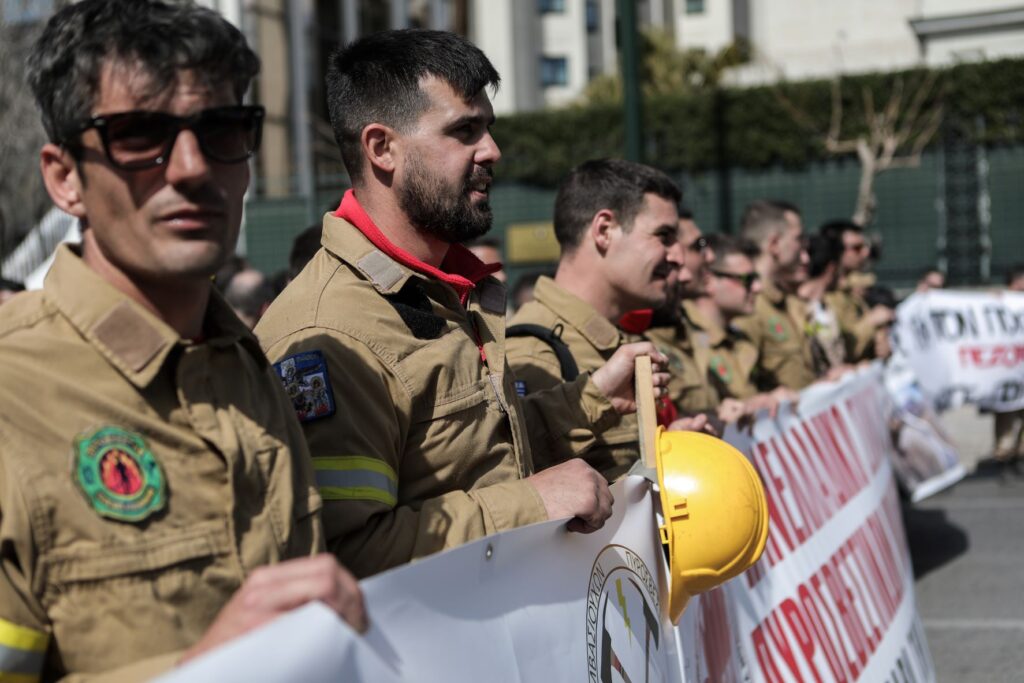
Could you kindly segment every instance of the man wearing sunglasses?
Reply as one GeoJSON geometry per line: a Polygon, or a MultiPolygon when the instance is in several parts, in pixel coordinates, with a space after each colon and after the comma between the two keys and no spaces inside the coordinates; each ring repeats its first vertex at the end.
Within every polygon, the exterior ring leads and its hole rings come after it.
{"type": "Polygon", "coordinates": [[[732,324],[736,319],[754,313],[756,299],[762,288],[759,275],[755,268],[755,261],[760,254],[755,244],[742,238],[723,235],[712,235],[708,240],[708,251],[714,255],[707,265],[703,296],[684,303],[688,325],[700,365],[705,369],[707,380],[723,406],[730,406],[733,421],[765,408],[773,413],[779,402],[796,400],[797,396],[793,390],[781,386],[767,393],[759,393],[752,379],[753,371],[758,361],[758,351],[748,337],[732,324]]]}
{"type": "Polygon", "coordinates": [[[875,358],[874,341],[877,331],[893,322],[894,316],[892,310],[882,306],[870,307],[854,286],[854,280],[866,273],[870,260],[870,246],[865,237],[862,227],[848,220],[841,219],[831,221],[821,226],[820,234],[842,245],[838,283],[835,289],[826,295],[826,301],[838,319],[845,343],[847,360],[852,363],[875,358]]]}
{"type": "Polygon", "coordinates": [[[82,245],[60,248],[42,291],[25,294],[5,306],[0,322],[0,675],[26,681],[63,677],[141,680],[225,642],[307,601],[322,600],[360,629],[366,625],[356,581],[328,555],[315,555],[323,546],[320,505],[301,430],[258,343],[211,288],[211,276],[233,252],[249,175],[247,161],[258,146],[262,110],[239,104],[259,64],[240,32],[210,10],[150,0],[85,0],[62,9],[48,22],[29,60],[29,78],[50,140],[40,153],[43,182],[56,205],[82,222],[82,245]]]}
{"type": "Polygon", "coordinates": [[[808,258],[802,234],[803,228],[799,210],[787,202],[759,199],[746,207],[741,222],[741,236],[756,244],[760,253],[756,265],[762,288],[757,298],[753,314],[739,318],[734,323],[752,342],[758,351],[758,364],[755,370],[756,381],[760,391],[771,391],[781,386],[799,391],[814,382],[818,375],[806,330],[808,311],[797,295],[798,286],[806,280],[808,258]]]}
{"type": "Polygon", "coordinates": [[[325,500],[324,521],[329,547],[361,577],[488,535],[533,522],[570,517],[569,528],[586,532],[601,527],[611,512],[611,494],[601,476],[580,458],[601,431],[617,421],[619,411],[634,411],[632,385],[634,356],[654,351],[648,344],[627,348],[602,369],[555,388],[545,396],[521,402],[505,358],[505,290],[492,275],[501,264],[484,264],[460,244],[484,234],[490,227],[489,187],[500,152],[489,130],[495,117],[486,91],[500,80],[484,53],[460,36],[440,31],[408,30],[371,34],[332,54],[327,82],[329,111],[341,153],[353,184],[336,211],[324,217],[323,247],[266,312],[256,331],[292,395],[309,442],[319,488],[325,500]],[[316,386],[316,402],[301,398],[316,386]]]}

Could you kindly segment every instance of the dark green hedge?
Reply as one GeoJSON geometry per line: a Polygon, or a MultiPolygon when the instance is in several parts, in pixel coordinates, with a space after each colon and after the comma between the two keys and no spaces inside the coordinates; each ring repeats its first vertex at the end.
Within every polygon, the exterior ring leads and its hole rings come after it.
{"type": "MultiPolygon", "coordinates": [[[[776,165],[799,167],[829,155],[807,123],[824,133],[831,113],[831,82],[810,81],[763,87],[702,92],[686,96],[667,96],[648,99],[644,105],[647,160],[666,171],[701,171],[721,165],[760,168],[776,165]],[[806,115],[808,122],[800,125],[784,104],[780,94],[806,115]]],[[[622,115],[618,106],[585,106],[500,117],[493,130],[503,152],[500,178],[545,186],[555,185],[573,165],[589,158],[621,155],[623,147],[622,115]]],[[[941,101],[945,125],[955,125],[968,136],[978,136],[978,119],[984,120],[983,142],[990,144],[1024,143],[1024,58],[962,65],[941,70],[925,107],[941,101]]],[[[864,128],[863,90],[871,89],[877,110],[885,106],[898,78],[903,80],[905,104],[929,75],[920,69],[902,72],[845,77],[842,82],[844,137],[864,128]]]]}

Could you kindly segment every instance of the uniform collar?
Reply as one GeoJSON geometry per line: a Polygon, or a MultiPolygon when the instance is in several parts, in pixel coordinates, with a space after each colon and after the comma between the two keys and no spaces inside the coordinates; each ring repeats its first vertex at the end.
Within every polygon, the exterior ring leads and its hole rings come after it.
{"type": "MultiPolygon", "coordinates": [[[[185,345],[193,343],[181,339],[175,330],[151,312],[109,284],[84,263],[73,247],[65,244],[58,247],[53,265],[45,279],[44,294],[80,334],[135,386],[143,388],[153,380],[176,345],[185,345]]],[[[203,324],[204,335],[208,344],[215,347],[225,347],[240,341],[261,365],[266,363],[257,340],[215,290],[211,295],[203,324]]]]}
{"type": "Polygon", "coordinates": [[[776,285],[773,281],[767,279],[762,281],[762,290],[760,295],[770,302],[774,306],[778,308],[783,308],[787,295],[780,289],[776,285]]]}
{"type": "Polygon", "coordinates": [[[461,244],[452,244],[440,268],[436,268],[418,259],[391,242],[374,223],[355,197],[354,191],[350,189],[345,194],[338,209],[326,219],[323,241],[324,246],[347,261],[350,254],[360,254],[351,263],[371,281],[376,289],[384,294],[397,292],[413,272],[446,283],[454,289],[463,305],[478,282],[502,268],[501,264],[485,264],[461,244]],[[344,229],[344,225],[352,226],[365,241],[362,245],[354,243],[344,229]]]}
{"type": "Polygon", "coordinates": [[[727,339],[726,331],[716,325],[706,317],[693,301],[685,300],[682,305],[684,316],[691,326],[699,330],[707,336],[707,340],[710,346],[716,347],[724,343],[727,339]]]}
{"type": "Polygon", "coordinates": [[[559,317],[565,320],[576,329],[596,348],[603,351],[613,350],[619,346],[621,338],[619,329],[606,318],[600,314],[590,305],[558,285],[550,277],[542,276],[537,281],[534,291],[535,300],[550,309],[559,317]]]}

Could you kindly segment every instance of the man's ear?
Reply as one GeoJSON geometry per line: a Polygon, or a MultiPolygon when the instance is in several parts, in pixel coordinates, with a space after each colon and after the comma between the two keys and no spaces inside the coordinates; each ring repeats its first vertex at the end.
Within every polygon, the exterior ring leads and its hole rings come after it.
{"type": "Polygon", "coordinates": [[[391,128],[382,124],[372,123],[363,128],[360,139],[363,152],[370,164],[372,169],[389,174],[393,173],[395,169],[395,146],[396,138],[395,131],[391,128]]]}
{"type": "Polygon", "coordinates": [[[40,151],[40,168],[45,187],[55,205],[65,212],[80,219],[84,219],[86,215],[82,194],[82,179],[79,167],[71,152],[53,143],[46,143],[40,151]]]}
{"type": "Polygon", "coordinates": [[[619,225],[614,212],[609,209],[603,209],[595,213],[588,227],[588,232],[598,251],[602,255],[606,253],[610,246],[616,232],[621,229],[619,225]]]}
{"type": "Polygon", "coordinates": [[[782,233],[778,231],[771,233],[768,237],[765,244],[765,251],[772,256],[773,260],[777,260],[782,233]]]}

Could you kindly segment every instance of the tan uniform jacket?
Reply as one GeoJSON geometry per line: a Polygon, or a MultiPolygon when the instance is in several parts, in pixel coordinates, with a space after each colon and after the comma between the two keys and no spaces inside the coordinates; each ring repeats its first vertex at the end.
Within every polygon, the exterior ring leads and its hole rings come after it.
{"type": "Polygon", "coordinates": [[[0,675],[23,673],[25,681],[67,675],[76,680],[143,680],[172,665],[184,649],[196,642],[253,568],[284,559],[313,554],[324,546],[317,514],[320,504],[302,435],[279,384],[256,341],[217,295],[210,300],[202,343],[183,342],[170,327],[102,281],[68,247],[61,247],[43,290],[19,295],[0,312],[0,675]]]}
{"type": "MultiPolygon", "coordinates": [[[[452,285],[405,265],[377,248],[358,228],[330,213],[324,220],[323,248],[266,312],[256,331],[282,376],[296,375],[289,363],[320,358],[331,390],[321,415],[307,410],[304,426],[324,504],[324,524],[329,548],[361,578],[492,533],[547,519],[545,506],[531,484],[522,480],[534,471],[534,454],[544,463],[567,459],[591,446],[596,431],[618,416],[586,375],[534,401],[520,402],[505,360],[504,286],[489,276],[472,289],[464,306],[452,285]]],[[[308,385],[318,373],[310,370],[296,378],[299,384],[308,385]]]]}
{"type": "MultiPolygon", "coordinates": [[[[534,300],[522,306],[510,321],[509,325],[532,324],[551,329],[561,326],[560,338],[568,347],[581,373],[592,372],[601,367],[623,343],[641,341],[640,337],[623,332],[588,304],[559,286],[551,278],[542,277],[537,280],[534,291],[534,300]]],[[[534,337],[516,337],[508,339],[508,359],[523,392],[528,396],[563,385],[560,363],[550,345],[534,337]]],[[[604,432],[586,456],[587,461],[611,481],[626,473],[639,456],[638,429],[635,415],[624,415],[615,426],[604,432]]]]}
{"type": "Polygon", "coordinates": [[[669,360],[670,379],[668,387],[669,396],[679,412],[686,415],[712,411],[716,411],[722,397],[717,387],[712,385],[707,381],[708,367],[708,358],[695,347],[693,335],[688,323],[685,319],[672,326],[651,328],[644,334],[669,360]]]}
{"type": "Polygon", "coordinates": [[[693,302],[686,301],[683,305],[687,325],[698,362],[706,371],[707,384],[722,398],[747,399],[757,394],[757,390],[751,378],[757,359],[757,351],[753,344],[742,332],[732,329],[724,330],[709,320],[693,302]]]}
{"type": "Polygon", "coordinates": [[[807,312],[803,304],[797,297],[785,294],[769,282],[765,282],[764,290],[758,295],[753,315],[738,318],[734,323],[734,327],[747,336],[757,349],[759,361],[755,371],[755,381],[760,391],[770,391],[782,385],[795,390],[803,389],[817,379],[810,343],[806,335],[807,312]]]}
{"type": "Polygon", "coordinates": [[[874,342],[875,326],[865,317],[869,310],[867,305],[862,298],[856,295],[847,287],[843,287],[825,295],[825,302],[837,318],[842,335],[846,352],[846,359],[850,362],[857,362],[874,358],[874,342]]]}

